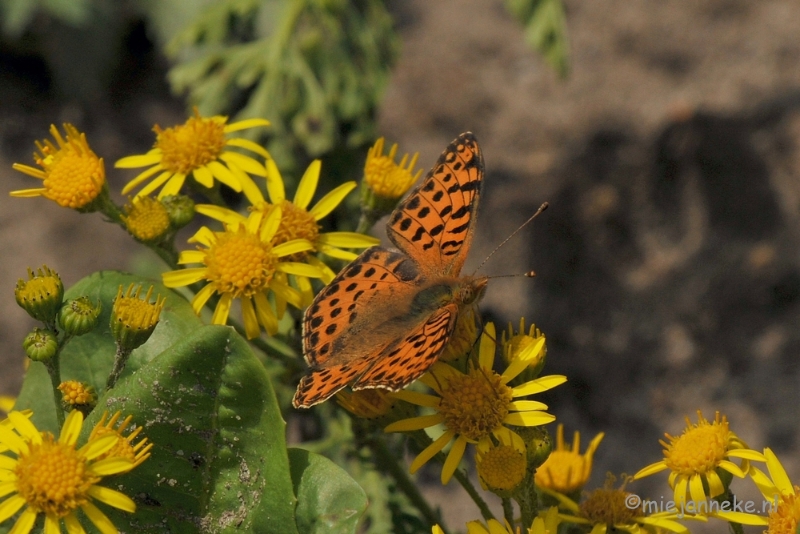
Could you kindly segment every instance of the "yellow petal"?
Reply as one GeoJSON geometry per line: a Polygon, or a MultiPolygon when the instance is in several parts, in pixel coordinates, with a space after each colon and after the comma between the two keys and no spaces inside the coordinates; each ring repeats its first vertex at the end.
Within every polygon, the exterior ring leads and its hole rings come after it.
{"type": "Polygon", "coordinates": [[[267,178],[267,189],[270,201],[273,204],[281,204],[285,199],[285,189],[283,181],[279,171],[273,159],[268,159],[266,162],[267,178]]]}
{"type": "Polygon", "coordinates": [[[663,460],[658,462],[651,464],[643,468],[636,473],[633,477],[634,481],[635,480],[648,476],[652,475],[667,469],[666,463],[663,460]]]}
{"type": "Polygon", "coordinates": [[[494,324],[490,322],[485,325],[483,333],[480,338],[479,355],[479,366],[485,370],[491,370],[494,362],[496,347],[496,334],[494,324]]]}
{"type": "Polygon", "coordinates": [[[224,152],[218,157],[229,164],[233,164],[245,172],[262,177],[266,177],[266,170],[264,166],[254,159],[248,156],[235,152],[224,152]]]}
{"type": "Polygon", "coordinates": [[[512,388],[513,396],[517,397],[540,393],[546,391],[564,383],[567,381],[567,377],[562,375],[550,375],[538,378],[516,387],[512,388]]]}
{"type": "Polygon", "coordinates": [[[74,513],[72,513],[64,517],[64,520],[67,531],[68,534],[87,534],[78,520],[74,513]]]}
{"type": "Polygon", "coordinates": [[[190,238],[186,241],[189,243],[199,243],[204,245],[209,248],[216,242],[216,238],[214,233],[207,227],[203,226],[190,238]]]}
{"type": "Polygon", "coordinates": [[[38,179],[43,180],[48,176],[43,170],[21,164],[15,163],[11,165],[13,169],[24,173],[30,176],[38,179]]]}
{"type": "Polygon", "coordinates": [[[648,517],[637,518],[637,522],[647,525],[651,525],[658,528],[668,530],[679,534],[688,533],[689,529],[679,522],[667,519],[648,517]]]}
{"type": "Polygon", "coordinates": [[[744,478],[745,474],[738,465],[734,463],[727,460],[721,460],[719,463],[719,467],[720,467],[732,474],[740,478],[744,478]]]}
{"type": "Polygon", "coordinates": [[[268,120],[261,118],[250,118],[228,124],[223,128],[223,133],[230,133],[246,129],[269,126],[271,124],[268,120]]]}
{"type": "Polygon", "coordinates": [[[246,335],[248,339],[253,339],[260,336],[260,330],[255,310],[251,299],[247,297],[241,297],[242,314],[246,335]]]}
{"type": "MultiPolygon", "coordinates": [[[[22,513],[15,523],[9,534],[28,534],[32,529],[35,523],[38,514],[32,508],[28,507],[22,513]]],[[[0,519],[1,522],[5,519],[0,519]]],[[[1,513],[0,517],[2,517],[1,513]]]]}
{"type": "Polygon", "coordinates": [[[394,422],[387,426],[383,431],[387,432],[414,431],[430,427],[443,422],[444,418],[440,413],[414,417],[394,422]]]}
{"type": "Polygon", "coordinates": [[[132,513],[136,511],[136,505],[132,499],[120,492],[109,488],[94,485],[89,488],[88,493],[90,496],[104,503],[119,509],[132,513]]]}
{"type": "Polygon", "coordinates": [[[512,412],[507,415],[504,420],[504,423],[517,426],[537,426],[547,424],[555,420],[555,416],[548,413],[535,411],[536,412],[512,412]]]}
{"type": "Polygon", "coordinates": [[[322,278],[322,272],[315,267],[305,263],[297,262],[281,262],[277,264],[277,269],[288,274],[299,276],[314,278],[322,278]]]}
{"type": "Polygon", "coordinates": [[[549,409],[547,405],[537,401],[524,400],[520,401],[514,401],[509,403],[508,406],[509,410],[516,411],[541,411],[549,409]]]}
{"type": "Polygon", "coordinates": [[[323,262],[317,258],[313,256],[308,256],[306,260],[310,264],[318,268],[323,273],[322,280],[326,285],[330,283],[335,277],[335,273],[323,262]]]}
{"type": "Polygon", "coordinates": [[[687,487],[689,483],[689,480],[687,476],[680,475],[675,482],[674,497],[675,502],[679,509],[680,508],[685,507],[686,499],[687,487]]]}
{"type": "MultiPolygon", "coordinates": [[[[77,410],[73,410],[67,417],[61,430],[58,442],[67,445],[74,445],[77,441],[78,436],[80,433],[83,421],[83,416],[81,412],[77,410]]],[[[31,424],[26,418],[26,422],[31,425],[31,424]]],[[[15,423],[15,427],[19,428],[15,423]]]]}
{"type": "Polygon", "coordinates": [[[352,261],[358,257],[357,254],[324,244],[318,242],[317,250],[333,258],[340,259],[346,261],[352,261]]]}
{"type": "MultiPolygon", "coordinates": [[[[126,194],[141,183],[145,181],[150,177],[160,171],[163,171],[164,169],[161,165],[157,165],[144,171],[139,174],[132,180],[125,185],[122,190],[122,194],[126,194]]],[[[169,170],[164,172],[169,176],[172,174],[169,170]]]]}
{"type": "Polygon", "coordinates": [[[713,514],[714,516],[729,522],[757,526],[768,526],[768,518],[766,517],[742,512],[728,511],[718,511],[713,514]]]}
{"type": "Polygon", "coordinates": [[[314,160],[308,167],[300,181],[292,204],[304,210],[308,207],[315,193],[318,184],[321,167],[321,160],[314,160]]]}
{"type": "Polygon", "coordinates": [[[256,314],[258,319],[269,335],[273,336],[278,333],[278,321],[266,296],[262,293],[258,293],[254,295],[256,314]]]}
{"type": "Polygon", "coordinates": [[[794,488],[785,470],[777,457],[770,448],[764,448],[764,455],[767,461],[767,466],[771,479],[780,492],[784,494],[794,494],[794,488]]]}
{"type": "MultiPolygon", "coordinates": [[[[136,194],[137,197],[144,196],[148,196],[152,192],[159,188],[176,175],[170,171],[164,171],[155,178],[136,194]]],[[[125,194],[132,189],[132,185],[134,181],[128,183],[123,190],[123,194],[125,194]]]]}
{"type": "Polygon", "coordinates": [[[393,398],[405,401],[419,406],[432,407],[438,407],[440,403],[440,398],[435,396],[418,392],[407,390],[402,390],[389,395],[393,398]]]}
{"type": "Polygon", "coordinates": [[[122,158],[116,161],[114,165],[115,168],[137,168],[157,164],[161,162],[162,154],[161,150],[152,151],[142,155],[135,155],[122,158]]]}
{"type": "Polygon", "coordinates": [[[201,268],[194,268],[184,269],[162,273],[162,280],[165,286],[172,288],[187,286],[205,279],[207,272],[207,268],[203,267],[201,268]]]}
{"type": "MultiPolygon", "coordinates": [[[[9,457],[5,455],[0,455],[0,470],[7,472],[12,472],[16,470],[17,464],[17,460],[9,457]]],[[[17,454],[17,452],[10,448],[8,449],[17,454]]]]}
{"type": "Polygon", "coordinates": [[[318,235],[317,242],[335,247],[352,248],[366,248],[380,244],[380,240],[374,237],[355,232],[330,232],[318,235]]]}
{"type": "Polygon", "coordinates": [[[753,466],[751,466],[748,474],[761,492],[765,499],[770,500],[774,499],[781,493],[778,489],[765,473],[753,466]]]}
{"type": "MultiPolygon", "coordinates": [[[[180,173],[175,173],[166,183],[159,193],[157,197],[159,200],[164,198],[167,196],[178,195],[185,182],[186,174],[180,173]]],[[[136,196],[138,197],[143,196],[147,186],[136,196]]]]}
{"type": "Polygon", "coordinates": [[[229,139],[226,143],[227,146],[235,146],[249,150],[258,154],[268,160],[271,160],[271,157],[269,153],[266,149],[254,142],[246,139],[240,138],[232,138],[234,139],[229,139]]]}
{"type": "Polygon", "coordinates": [[[330,214],[344,199],[357,185],[355,181],[351,181],[343,184],[331,191],[318,201],[315,206],[310,209],[309,213],[318,221],[330,214]]]}
{"type": "Polygon", "coordinates": [[[110,457],[95,462],[89,465],[87,469],[90,473],[100,476],[108,476],[122,473],[130,471],[135,464],[128,459],[120,457],[110,457]]]}
{"type": "Polygon", "coordinates": [[[16,478],[9,481],[0,483],[0,498],[4,497],[9,494],[15,492],[17,489],[17,483],[18,483],[16,478]]]}
{"type": "Polygon", "coordinates": [[[95,506],[88,502],[81,506],[81,509],[102,534],[116,534],[119,532],[108,517],[95,506]]]}
{"type": "Polygon", "coordinates": [[[8,414],[8,419],[20,435],[30,441],[36,444],[41,444],[41,433],[36,428],[26,415],[18,411],[13,411],[8,414]]]}
{"type": "Polygon", "coordinates": [[[102,455],[112,449],[118,442],[121,438],[116,434],[108,434],[90,441],[78,450],[85,457],[90,460],[92,460],[102,455]]]}
{"type": "Polygon", "coordinates": [[[189,264],[204,263],[206,255],[205,251],[193,250],[185,250],[180,253],[178,261],[178,264],[189,264]]]}
{"type": "Polygon", "coordinates": [[[233,299],[233,295],[230,293],[223,293],[214,311],[212,318],[212,324],[225,325],[230,312],[233,299]]]}
{"type": "Polygon", "coordinates": [[[450,442],[454,435],[453,431],[447,431],[436,440],[425,448],[413,461],[409,469],[412,474],[414,473],[438,453],[450,442]]]}
{"type": "Polygon", "coordinates": [[[239,181],[227,167],[217,161],[212,161],[207,164],[207,166],[215,178],[235,191],[240,192],[242,191],[242,187],[239,181]]]}
{"type": "Polygon", "coordinates": [[[704,502],[706,497],[702,482],[702,477],[696,473],[689,478],[689,489],[690,495],[696,506],[699,503],[704,502]]]}
{"type": "Polygon", "coordinates": [[[459,436],[455,441],[447,455],[441,474],[441,481],[443,485],[446,485],[452,477],[459,465],[465,451],[467,443],[466,439],[461,436],[459,436]]]}
{"type": "Polygon", "coordinates": [[[20,508],[26,504],[26,500],[18,494],[17,494],[0,503],[0,522],[4,521],[15,514],[20,508]]]}
{"type": "Polygon", "coordinates": [[[191,302],[192,307],[196,315],[200,315],[201,310],[202,310],[208,301],[211,296],[216,292],[216,287],[214,283],[209,283],[202,288],[195,296],[191,302]]]}
{"type": "Polygon", "coordinates": [[[725,489],[724,485],[721,479],[715,470],[709,470],[706,474],[706,478],[709,488],[709,497],[713,498],[724,493],[725,489]]]}
{"type": "Polygon", "coordinates": [[[43,534],[60,534],[60,519],[56,516],[48,514],[45,517],[45,521],[43,534]]]}
{"type": "Polygon", "coordinates": [[[214,184],[214,176],[211,171],[207,166],[201,166],[193,170],[193,175],[196,181],[203,186],[207,188],[212,188],[214,184]]]}
{"type": "Polygon", "coordinates": [[[277,257],[282,257],[306,251],[313,250],[313,246],[312,243],[305,239],[295,239],[275,246],[272,251],[277,257]]]}
{"type": "Polygon", "coordinates": [[[48,191],[44,188],[36,188],[34,189],[30,189],[18,190],[9,192],[9,196],[17,198],[32,198],[41,196],[48,191]]]}
{"type": "Polygon", "coordinates": [[[264,242],[269,242],[272,240],[280,226],[280,222],[282,217],[282,208],[279,206],[274,206],[270,211],[263,223],[260,233],[260,239],[264,242]]]}
{"type": "MultiPolygon", "coordinates": [[[[275,278],[269,282],[269,288],[274,292],[276,296],[283,300],[283,302],[287,302],[299,309],[303,308],[303,299],[301,294],[296,290],[275,278]]],[[[282,317],[283,310],[278,309],[278,317],[282,317]]]]}
{"type": "Polygon", "coordinates": [[[767,462],[766,457],[761,453],[757,451],[750,449],[732,449],[727,452],[728,457],[734,457],[754,461],[767,462]]]}
{"type": "Polygon", "coordinates": [[[210,204],[197,204],[195,207],[195,212],[222,222],[228,224],[243,224],[247,218],[243,215],[227,208],[210,204]]]}

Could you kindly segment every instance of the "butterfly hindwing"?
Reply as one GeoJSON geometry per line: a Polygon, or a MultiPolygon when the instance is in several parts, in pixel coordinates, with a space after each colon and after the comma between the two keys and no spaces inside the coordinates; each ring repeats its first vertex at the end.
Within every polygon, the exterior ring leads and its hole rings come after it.
{"type": "Polygon", "coordinates": [[[351,387],[355,390],[370,388],[384,388],[397,392],[421,376],[435,363],[451,336],[455,325],[459,306],[452,304],[438,310],[419,326],[401,340],[383,349],[369,369],[361,375],[351,387]]]}
{"type": "Polygon", "coordinates": [[[484,173],[483,157],[473,133],[463,133],[447,147],[421,184],[401,203],[392,215],[387,226],[388,235],[395,245],[420,263],[428,275],[442,276],[459,273],[470,245],[484,173]]]}

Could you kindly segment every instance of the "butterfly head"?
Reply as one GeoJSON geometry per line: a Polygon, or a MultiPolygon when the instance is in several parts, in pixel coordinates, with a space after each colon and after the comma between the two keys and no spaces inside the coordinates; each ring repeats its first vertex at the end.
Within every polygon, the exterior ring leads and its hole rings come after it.
{"type": "Polygon", "coordinates": [[[458,298],[459,302],[463,305],[470,305],[480,300],[484,294],[488,281],[488,276],[482,276],[480,277],[476,277],[461,285],[458,298]]]}

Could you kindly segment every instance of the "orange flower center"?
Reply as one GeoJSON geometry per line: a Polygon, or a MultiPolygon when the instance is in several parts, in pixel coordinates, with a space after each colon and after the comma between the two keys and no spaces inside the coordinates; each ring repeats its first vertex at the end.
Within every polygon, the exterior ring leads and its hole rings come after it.
{"type": "Polygon", "coordinates": [[[205,263],[207,267],[207,277],[215,286],[219,293],[231,293],[235,299],[242,296],[250,297],[265,290],[272,278],[277,264],[276,258],[272,253],[272,247],[267,243],[261,242],[258,236],[240,231],[238,232],[226,232],[217,234],[217,241],[211,248],[206,251],[205,263]]]}
{"type": "Polygon", "coordinates": [[[29,453],[20,455],[15,470],[17,481],[17,491],[33,510],[60,517],[66,516],[89,500],[87,494],[90,487],[100,478],[88,472],[86,461],[73,447],[54,441],[52,435],[45,434],[41,444],[29,444],[30,448],[29,453]]]}
{"type": "Polygon", "coordinates": [[[626,504],[626,500],[631,494],[620,489],[598,488],[590,493],[586,499],[580,505],[580,511],[583,516],[594,523],[604,524],[609,526],[618,525],[625,525],[633,523],[635,518],[642,513],[640,508],[629,508],[629,500],[626,504]]]}
{"type": "Polygon", "coordinates": [[[477,464],[477,470],[479,475],[489,489],[509,491],[517,487],[524,478],[527,466],[525,455],[510,445],[500,445],[480,454],[477,464]]]}
{"type": "Polygon", "coordinates": [[[509,411],[508,406],[512,399],[512,390],[502,382],[501,377],[492,371],[480,369],[471,369],[469,374],[455,374],[447,379],[447,385],[442,389],[439,411],[443,416],[445,426],[456,433],[475,441],[486,436],[501,425],[509,411]]]}
{"type": "Polygon", "coordinates": [[[58,203],[60,206],[75,209],[83,208],[93,201],[101,192],[105,183],[105,172],[102,158],[98,158],[91,150],[84,135],[70,125],[66,125],[66,139],[57,136],[60,147],[56,148],[52,143],[48,142],[44,145],[39,144],[41,156],[35,156],[36,163],[44,169],[46,176],[43,182],[45,190],[43,196],[58,203]]]}
{"type": "MultiPolygon", "coordinates": [[[[800,520],[800,501],[795,494],[782,494],[778,503],[777,508],[769,513],[767,534],[795,534],[800,520]]],[[[795,486],[795,493],[800,492],[800,488],[795,486]]]]}
{"type": "Polygon", "coordinates": [[[161,165],[170,172],[186,174],[217,159],[226,144],[224,130],[226,119],[222,117],[203,118],[197,115],[188,119],[185,124],[162,130],[158,125],[154,129],[157,135],[155,146],[162,151],[161,165]]]}
{"type": "Polygon", "coordinates": [[[95,403],[95,396],[92,390],[86,385],[78,381],[71,380],[62,382],[58,387],[62,394],[62,401],[69,405],[85,405],[95,403]]]}
{"type": "Polygon", "coordinates": [[[677,438],[670,437],[671,442],[664,451],[665,457],[664,461],[670,470],[685,475],[704,474],[715,469],[726,456],[729,442],[732,436],[726,420],[718,421],[709,424],[705,419],[701,419],[699,423],[686,429],[682,435],[677,438]]]}

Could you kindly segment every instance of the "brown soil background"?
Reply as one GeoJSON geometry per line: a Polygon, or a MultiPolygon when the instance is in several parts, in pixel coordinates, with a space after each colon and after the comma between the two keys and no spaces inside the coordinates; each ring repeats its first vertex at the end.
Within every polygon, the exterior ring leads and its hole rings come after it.
{"type": "MultiPolygon", "coordinates": [[[[497,0],[391,3],[404,45],[379,117],[380,131],[406,151],[418,151],[425,169],[456,134],[470,129],[479,137],[486,161],[487,175],[470,271],[545,200],[552,208],[505,247],[482,270],[493,275],[537,270],[537,279],[493,280],[481,309],[502,324],[524,317],[548,334],[548,372],[568,375],[569,382],[546,397],[552,411],[570,432],[580,429],[584,444],[599,431],[607,432],[596,458],[595,484],[602,483],[606,471],[631,473],[661,457],[658,441],[665,431],[676,435],[699,408],[710,418],[717,409],[728,416],[734,430],[753,447],[772,446],[796,480],[800,475],[797,396],[800,342],[800,35],[800,3],[793,0],[664,0],[568,0],[566,4],[572,67],[570,78],[560,81],[542,59],[524,44],[522,30],[497,0]]],[[[34,187],[32,180],[9,169],[13,161],[29,163],[34,140],[42,138],[50,122],[72,121],[88,132],[94,150],[109,161],[148,149],[152,124],[170,125],[183,121],[182,103],[170,97],[163,81],[165,63],[156,53],[132,53],[112,85],[89,107],[58,95],[42,85],[41,65],[23,55],[1,55],[0,110],[0,177],[6,191],[34,187]]],[[[81,216],[41,199],[0,198],[0,344],[0,393],[15,395],[21,385],[23,353],[20,340],[33,324],[13,302],[13,286],[27,268],[47,264],[60,272],[67,286],[99,268],[135,270],[143,264],[140,250],[117,228],[93,216],[81,216]]],[[[454,528],[479,514],[454,483],[443,489],[431,483],[430,495],[447,504],[446,517],[454,528]]],[[[669,494],[664,476],[628,487],[655,497],[669,494]]],[[[130,176],[108,171],[115,192],[130,176]]]]}

